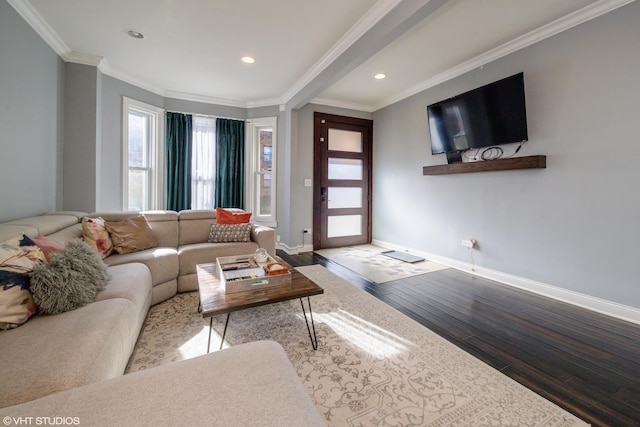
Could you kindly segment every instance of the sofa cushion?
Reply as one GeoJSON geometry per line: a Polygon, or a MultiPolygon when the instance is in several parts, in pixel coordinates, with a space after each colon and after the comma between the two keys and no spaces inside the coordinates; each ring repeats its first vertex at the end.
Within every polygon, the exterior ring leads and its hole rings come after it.
{"type": "Polygon", "coordinates": [[[211,224],[216,222],[216,210],[184,210],[179,212],[179,242],[178,246],[188,245],[189,244],[207,242],[210,231],[211,224]]]}
{"type": "Polygon", "coordinates": [[[148,311],[152,303],[152,285],[151,274],[149,270],[144,264],[138,263],[129,263],[121,265],[108,267],[108,273],[111,278],[105,289],[99,292],[96,296],[95,301],[103,301],[111,299],[121,298],[126,299],[133,303],[139,316],[137,324],[131,326],[133,330],[141,330],[148,311]]]}
{"type": "Polygon", "coordinates": [[[173,280],[178,276],[179,270],[178,256],[177,249],[164,247],[157,247],[141,251],[125,254],[113,254],[103,260],[108,265],[118,265],[135,262],[143,263],[148,267],[151,273],[153,286],[173,280]]]}
{"type": "Polygon", "coordinates": [[[206,355],[137,372],[115,379],[52,395],[32,402],[6,409],[0,409],[0,417],[26,417],[41,413],[53,417],[77,417],[82,426],[115,426],[132,425],[132,419],[149,426],[168,425],[218,426],[313,427],[326,425],[281,346],[273,341],[260,341],[244,344],[206,355]]]}
{"type": "Polygon", "coordinates": [[[59,212],[46,215],[24,218],[7,222],[6,224],[11,224],[32,227],[38,231],[38,234],[48,235],[80,222],[76,213],[59,212]]]}
{"type": "Polygon", "coordinates": [[[17,236],[27,235],[28,237],[33,238],[39,234],[38,230],[30,226],[4,223],[0,225],[0,242],[8,240],[17,236]]]}
{"type": "Polygon", "coordinates": [[[72,310],[93,302],[97,293],[105,288],[109,278],[107,267],[97,253],[86,243],[80,240],[70,241],[63,249],[54,252],[49,263],[44,263],[34,266],[31,276],[31,291],[41,313],[56,314],[72,310]]]}
{"type": "Polygon", "coordinates": [[[208,241],[210,243],[244,242],[250,241],[251,225],[247,223],[243,224],[219,224],[211,224],[211,228],[208,241]]]}
{"type": "Polygon", "coordinates": [[[146,313],[150,305],[150,301],[152,288],[152,282],[150,270],[143,263],[128,263],[115,266],[109,266],[107,269],[110,279],[106,287],[96,295],[95,301],[102,301],[110,299],[119,298],[129,299],[138,309],[141,314],[146,313]]]}
{"type": "Polygon", "coordinates": [[[81,223],[79,223],[47,235],[50,238],[64,245],[70,241],[75,239],[82,238],[82,227],[81,223]]]}
{"type": "Polygon", "coordinates": [[[196,264],[211,263],[216,262],[217,257],[224,256],[232,256],[239,255],[254,254],[258,246],[255,242],[248,242],[222,243],[201,243],[182,246],[178,248],[179,266],[179,275],[182,276],[188,274],[196,274],[196,264]]]}
{"type": "Polygon", "coordinates": [[[77,387],[122,375],[137,339],[139,331],[135,326],[139,323],[140,312],[131,301],[123,298],[116,298],[93,303],[75,310],[56,315],[37,315],[19,328],[0,333],[0,366],[5,367],[2,371],[2,387],[0,387],[0,406],[9,406],[38,398],[59,391],[77,387]]]}
{"type": "Polygon", "coordinates": [[[101,258],[106,258],[113,250],[113,242],[105,226],[105,221],[102,217],[92,218],[86,217],[82,219],[82,235],[85,242],[95,251],[99,254],[101,258]]]}

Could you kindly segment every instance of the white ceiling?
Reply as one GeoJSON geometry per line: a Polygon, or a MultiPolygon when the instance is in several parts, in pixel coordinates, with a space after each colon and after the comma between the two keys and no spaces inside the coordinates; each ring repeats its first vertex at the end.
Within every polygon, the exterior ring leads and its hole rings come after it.
{"type": "Polygon", "coordinates": [[[168,97],[247,107],[290,103],[294,108],[310,101],[373,111],[625,4],[632,0],[258,0],[7,0],[65,60],[99,66],[104,73],[168,97]],[[128,37],[128,29],[145,34],[143,41],[128,37]],[[257,61],[249,66],[240,61],[247,54],[257,61]],[[372,77],[384,72],[388,78],[378,81],[372,77]]]}

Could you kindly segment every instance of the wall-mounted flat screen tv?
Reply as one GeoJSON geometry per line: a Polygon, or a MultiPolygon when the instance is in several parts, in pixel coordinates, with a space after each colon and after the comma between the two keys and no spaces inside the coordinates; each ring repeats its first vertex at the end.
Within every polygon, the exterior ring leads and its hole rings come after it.
{"type": "Polygon", "coordinates": [[[427,106],[432,154],[457,152],[503,144],[527,141],[528,137],[523,73],[514,75],[431,105],[427,106]]]}

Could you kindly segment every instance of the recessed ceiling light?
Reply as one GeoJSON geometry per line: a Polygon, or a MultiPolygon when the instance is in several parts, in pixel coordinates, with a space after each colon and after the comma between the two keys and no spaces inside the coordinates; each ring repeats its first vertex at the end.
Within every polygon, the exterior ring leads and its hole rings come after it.
{"type": "Polygon", "coordinates": [[[382,73],[381,73],[374,75],[374,78],[378,80],[382,80],[382,79],[386,78],[386,74],[382,73]]]}
{"type": "Polygon", "coordinates": [[[127,34],[132,37],[138,39],[143,39],[144,37],[144,35],[138,31],[130,30],[126,32],[128,33],[127,34]]]}
{"type": "Polygon", "coordinates": [[[255,61],[254,57],[246,56],[242,58],[242,60],[243,62],[249,64],[253,64],[255,61]]]}

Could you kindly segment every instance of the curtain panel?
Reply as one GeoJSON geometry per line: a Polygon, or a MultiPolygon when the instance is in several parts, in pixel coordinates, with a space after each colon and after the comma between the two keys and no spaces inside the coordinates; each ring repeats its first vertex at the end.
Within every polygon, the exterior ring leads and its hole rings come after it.
{"type": "Polygon", "coordinates": [[[194,116],[193,118],[192,165],[192,178],[191,209],[213,209],[215,200],[215,118],[194,116]]]}
{"type": "Polygon", "coordinates": [[[171,112],[166,112],[166,162],[167,188],[166,209],[177,211],[183,210],[191,208],[191,181],[192,159],[192,116],[188,114],[184,114],[171,112]]]}
{"type": "Polygon", "coordinates": [[[244,209],[244,135],[245,125],[244,121],[218,118],[216,122],[216,175],[215,206],[225,208],[240,208],[244,209]]]}

